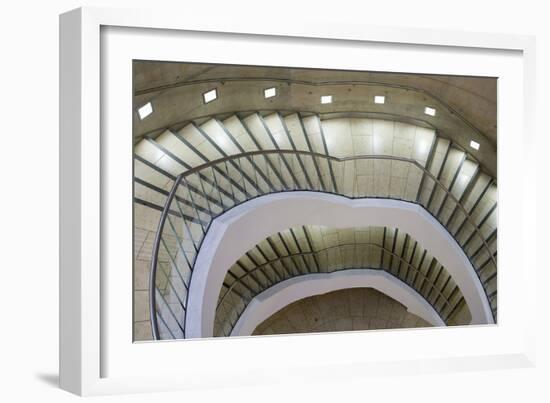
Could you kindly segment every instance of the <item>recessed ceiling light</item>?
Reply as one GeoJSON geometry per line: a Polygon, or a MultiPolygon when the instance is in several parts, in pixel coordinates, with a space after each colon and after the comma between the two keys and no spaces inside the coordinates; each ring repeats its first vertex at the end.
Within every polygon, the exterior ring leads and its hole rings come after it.
{"type": "Polygon", "coordinates": [[[384,104],[385,102],[385,96],[380,95],[376,95],[375,97],[374,95],[374,100],[375,104],[384,104]]]}
{"type": "Polygon", "coordinates": [[[332,103],[332,95],[323,95],[325,96],[321,96],[321,104],[328,104],[332,103]]]}
{"type": "Polygon", "coordinates": [[[431,116],[435,116],[436,112],[437,111],[433,108],[429,107],[425,107],[424,113],[431,116]]]}
{"type": "Polygon", "coordinates": [[[277,92],[275,87],[271,87],[264,90],[264,96],[265,98],[269,98],[273,97],[277,95],[277,92]]]}
{"type": "Polygon", "coordinates": [[[208,91],[203,94],[203,98],[205,103],[208,103],[217,99],[217,89],[214,88],[214,89],[208,91]]]}
{"type": "Polygon", "coordinates": [[[152,114],[153,110],[151,102],[148,102],[148,103],[144,105],[138,109],[138,113],[140,118],[140,120],[143,120],[144,119],[151,114],[152,114]]]}
{"type": "Polygon", "coordinates": [[[471,147],[476,150],[479,150],[480,146],[480,144],[472,140],[470,142],[470,147],[471,147]]]}

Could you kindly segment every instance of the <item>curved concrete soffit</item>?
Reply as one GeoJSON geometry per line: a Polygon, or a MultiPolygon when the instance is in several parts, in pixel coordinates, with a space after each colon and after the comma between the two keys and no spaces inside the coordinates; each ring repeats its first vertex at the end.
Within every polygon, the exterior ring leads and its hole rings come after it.
{"type": "Polygon", "coordinates": [[[435,310],[421,295],[408,285],[384,271],[371,269],[351,269],[328,273],[317,273],[294,277],[281,282],[257,295],[247,306],[232,330],[231,336],[250,336],[257,326],[281,309],[288,305],[301,299],[343,289],[366,287],[374,288],[404,305],[410,313],[415,314],[434,326],[445,326],[444,322],[435,310]]]}
{"type": "MultiPolygon", "coordinates": [[[[373,81],[365,80],[332,80],[319,82],[308,80],[299,80],[290,78],[264,77],[218,77],[207,79],[200,79],[183,81],[160,86],[142,89],[135,91],[135,97],[157,92],[165,93],[169,90],[180,87],[198,86],[201,92],[204,84],[233,83],[246,82],[275,83],[279,83],[299,85],[309,87],[351,86],[382,87],[391,90],[400,91],[406,93],[412,92],[426,97],[433,102],[440,104],[449,115],[459,120],[465,125],[477,134],[484,138],[496,151],[496,145],[485,132],[468,119],[458,110],[439,96],[426,89],[398,83],[391,83],[377,80],[373,81]]],[[[151,130],[142,134],[142,136],[146,136],[166,127],[166,125],[159,128],[151,130]]],[[[194,116],[190,120],[203,118],[206,116],[194,116]]],[[[300,112],[320,113],[317,111],[304,111],[300,112]]],[[[259,84],[262,88],[267,85],[259,84]]]]}
{"type": "Polygon", "coordinates": [[[259,197],[242,204],[226,212],[213,221],[197,256],[190,284],[185,322],[187,338],[212,337],[217,301],[224,278],[231,265],[261,240],[273,234],[298,225],[321,225],[336,228],[345,228],[361,226],[382,226],[393,227],[408,233],[433,255],[447,270],[461,290],[472,315],[471,324],[494,324],[489,304],[480,280],[465,253],[443,226],[421,206],[413,203],[387,199],[350,199],[343,196],[316,192],[298,192],[278,193],[259,197]]]}

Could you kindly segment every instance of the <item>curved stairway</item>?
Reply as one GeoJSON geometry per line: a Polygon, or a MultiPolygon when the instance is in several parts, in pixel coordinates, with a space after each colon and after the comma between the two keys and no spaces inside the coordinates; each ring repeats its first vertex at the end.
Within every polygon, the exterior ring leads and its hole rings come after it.
{"type": "Polygon", "coordinates": [[[246,307],[254,297],[271,287],[292,277],[316,273],[332,273],[336,271],[352,269],[374,268],[385,271],[398,280],[415,289],[435,310],[447,325],[464,325],[470,322],[471,317],[467,306],[460,290],[444,267],[433,256],[408,234],[393,228],[381,227],[364,227],[340,229],[309,225],[296,227],[270,236],[256,245],[232,266],[226,275],[217,305],[217,312],[214,330],[214,336],[228,336],[246,307]]]}
{"type": "Polygon", "coordinates": [[[271,113],[264,116],[260,112],[241,116],[234,115],[223,120],[212,118],[200,125],[191,122],[179,131],[168,130],[155,139],[149,138],[140,141],[135,148],[135,252],[138,284],[134,296],[142,308],[148,301],[147,268],[154,259],[152,278],[155,285],[151,307],[156,314],[138,316],[145,325],[152,319],[154,338],[185,338],[184,322],[186,301],[193,264],[209,225],[215,217],[236,205],[269,193],[299,190],[310,190],[334,193],[356,198],[375,197],[398,199],[420,204],[444,225],[462,247],[476,269],[485,290],[495,317],[497,303],[496,280],[496,249],[497,195],[496,180],[485,173],[474,158],[446,139],[438,137],[434,130],[397,122],[360,118],[338,118],[321,121],[317,115],[303,116],[296,114],[271,113]],[[162,229],[154,240],[160,221],[162,229]]]}

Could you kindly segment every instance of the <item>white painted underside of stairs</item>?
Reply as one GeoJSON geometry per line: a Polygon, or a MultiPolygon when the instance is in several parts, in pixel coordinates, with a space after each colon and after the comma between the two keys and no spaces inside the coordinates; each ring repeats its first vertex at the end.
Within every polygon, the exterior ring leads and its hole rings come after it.
{"type": "Polygon", "coordinates": [[[259,241],[275,233],[297,225],[321,225],[338,228],[361,226],[391,226],[408,233],[431,252],[434,256],[449,272],[462,292],[472,315],[471,324],[494,324],[490,307],[480,280],[465,253],[443,226],[421,206],[403,201],[380,199],[350,199],[340,196],[314,192],[293,192],[267,195],[250,201],[236,207],[216,219],[210,227],[197,258],[190,286],[186,318],[186,337],[212,337],[217,301],[224,277],[232,264],[259,241]]]}

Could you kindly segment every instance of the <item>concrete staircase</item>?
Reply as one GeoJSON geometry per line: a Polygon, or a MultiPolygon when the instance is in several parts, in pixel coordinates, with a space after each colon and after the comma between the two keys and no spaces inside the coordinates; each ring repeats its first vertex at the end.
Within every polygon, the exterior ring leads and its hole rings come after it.
{"type": "Polygon", "coordinates": [[[445,268],[433,256],[408,234],[393,228],[381,227],[363,227],[340,229],[311,225],[295,227],[270,236],[256,245],[232,266],[227,274],[219,297],[214,332],[215,336],[226,336],[230,334],[236,322],[252,298],[281,281],[297,276],[313,273],[330,273],[341,270],[371,268],[383,270],[414,289],[428,301],[444,321],[449,325],[465,325],[470,322],[471,316],[461,291],[445,268]]]}
{"type": "Polygon", "coordinates": [[[473,156],[460,149],[448,140],[437,136],[434,130],[405,123],[364,118],[340,117],[321,121],[317,115],[302,116],[297,114],[270,113],[265,115],[259,112],[240,116],[234,115],[222,120],[213,118],[200,123],[190,123],[178,130],[167,130],[156,138],[144,138],[135,147],[135,273],[134,297],[136,301],[134,315],[137,338],[147,339],[150,332],[148,304],[148,278],[155,237],[162,212],[177,177],[181,174],[180,183],[174,190],[162,234],[159,238],[157,274],[155,279],[160,338],[184,338],[184,321],[187,291],[194,261],[209,225],[215,217],[236,205],[268,193],[298,190],[312,190],[339,194],[354,198],[377,197],[404,200],[420,204],[442,223],[463,248],[479,275],[496,317],[496,253],[497,193],[496,181],[484,172],[473,156]]]}

